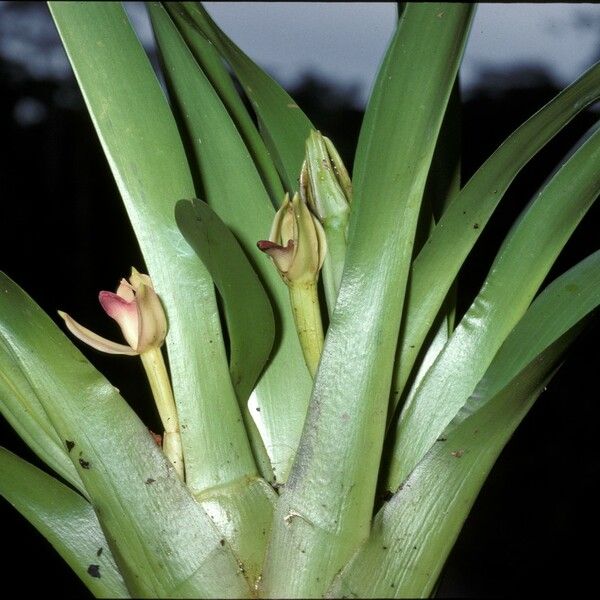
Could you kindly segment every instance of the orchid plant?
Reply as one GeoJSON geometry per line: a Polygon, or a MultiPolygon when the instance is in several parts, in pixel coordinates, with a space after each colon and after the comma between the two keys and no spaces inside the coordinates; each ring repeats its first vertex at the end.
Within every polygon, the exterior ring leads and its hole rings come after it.
{"type": "Polygon", "coordinates": [[[400,7],[397,24],[370,96],[350,176],[331,140],[317,130],[295,102],[221,31],[200,3],[147,3],[161,61],[166,95],[119,2],[49,2],[49,6],[147,264],[119,283],[116,293],[100,291],[101,308],[118,323],[127,344],[106,340],[61,311],[62,320],[46,315],[27,294],[5,275],[0,276],[0,409],[15,430],[48,468],[47,473],[5,449],[0,449],[0,492],[52,545],[96,597],[213,597],[217,598],[418,597],[432,595],[442,568],[478,493],[502,448],[561,364],[561,359],[600,302],[600,250],[545,284],[551,266],[600,191],[600,132],[596,126],[568,153],[521,214],[500,247],[485,282],[463,315],[456,311],[456,293],[463,264],[515,176],[546,143],[600,95],[600,63],[593,66],[512,133],[466,183],[460,180],[458,71],[475,7],[460,3],[408,3],[400,7]],[[81,342],[105,353],[140,356],[164,431],[153,435],[120,394],[77,348],[81,342]]]}

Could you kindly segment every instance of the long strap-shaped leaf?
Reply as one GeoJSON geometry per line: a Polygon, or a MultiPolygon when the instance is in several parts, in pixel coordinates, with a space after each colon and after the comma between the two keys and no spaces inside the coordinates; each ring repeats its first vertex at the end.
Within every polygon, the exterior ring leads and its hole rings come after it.
{"type": "Polygon", "coordinates": [[[398,403],[423,342],[445,298],[463,263],[508,187],[519,172],[542,147],[581,111],[600,97],[600,62],[563,91],[516,130],[503,143],[472,177],[445,213],[414,262],[411,272],[411,284],[407,298],[402,338],[400,340],[398,365],[394,377],[394,406],[398,403]]]}
{"type": "Polygon", "coordinates": [[[508,338],[465,407],[407,480],[406,484],[377,515],[370,538],[342,572],[329,592],[332,597],[421,597],[429,594],[482,484],[501,450],[548,380],[559,356],[580,329],[580,322],[600,304],[600,250],[557,279],[540,294],[508,338]]]}
{"type": "Polygon", "coordinates": [[[13,282],[3,276],[0,298],[0,335],[10,349],[10,358],[37,395],[54,428],[62,439],[85,487],[119,569],[131,595],[141,597],[199,596],[208,597],[246,597],[251,593],[238,567],[238,560],[203,508],[196,502],[144,425],[114,388],[85,358],[42,310],[13,282]]]}
{"type": "MultiPolygon", "coordinates": [[[[231,360],[230,369],[237,392],[246,429],[250,436],[255,458],[264,476],[273,478],[270,461],[258,430],[249,412],[247,399],[268,357],[274,338],[274,318],[266,294],[234,236],[204,202],[183,200],[176,205],[176,217],[183,234],[209,269],[222,298],[229,332],[231,360]]],[[[197,494],[197,498],[226,536],[244,567],[246,577],[253,583],[260,576],[276,493],[262,478],[244,478],[221,488],[208,490],[208,494],[197,494]]]]}
{"type": "MultiPolygon", "coordinates": [[[[85,489],[78,474],[69,457],[64,443],[59,437],[35,392],[19,369],[15,366],[9,345],[0,336],[0,411],[17,433],[34,452],[38,457],[85,496],[85,489]]],[[[2,280],[6,277],[4,273],[0,273],[2,280]]]]}
{"type": "Polygon", "coordinates": [[[461,56],[473,9],[467,4],[407,4],[377,80],[360,135],[348,250],[338,300],[328,331],[298,455],[289,480],[279,501],[263,577],[264,593],[270,597],[319,597],[361,541],[368,536],[388,403],[390,381],[417,216],[436,139],[461,56]],[[436,39],[436,45],[423,44],[423,39],[436,39]]]}
{"type": "Polygon", "coordinates": [[[504,342],[477,388],[477,393],[473,394],[448,427],[453,428],[478,409],[510,382],[529,364],[535,360],[559,338],[600,305],[600,250],[598,250],[557,278],[540,293],[504,342]]]}
{"type": "Polygon", "coordinates": [[[57,480],[3,448],[0,448],[0,494],[4,497],[45,537],[95,596],[102,598],[126,598],[130,597],[93,509],[91,505],[81,496],[57,480]]]}
{"type": "Polygon", "coordinates": [[[147,57],[133,31],[121,6],[112,2],[51,2],[50,7],[122,197],[156,288],[167,310],[169,325],[167,341],[173,386],[179,413],[188,485],[197,491],[255,474],[256,469],[229,374],[218,314],[213,282],[208,272],[177,228],[174,213],[176,201],[196,196],[184,150],[174,119],[147,57]]]}
{"type": "Polygon", "coordinates": [[[600,192],[600,128],[596,127],[596,131],[571,157],[542,189],[535,200],[525,211],[504,242],[480,292],[430,369],[414,392],[408,398],[395,432],[396,440],[387,489],[395,490],[409,474],[457,412],[465,403],[511,330],[522,317],[562,248],[600,192]]]}
{"type": "Polygon", "coordinates": [[[437,443],[407,480],[405,486],[386,505],[375,518],[370,538],[338,577],[326,595],[331,598],[349,597],[404,598],[430,597],[441,570],[481,486],[509,436],[504,433],[513,431],[550,380],[551,375],[544,380],[522,381],[515,389],[511,387],[500,394],[483,410],[475,414],[458,428],[443,442],[437,443]],[[476,443],[477,438],[485,438],[485,444],[476,443]]]}
{"type": "Polygon", "coordinates": [[[275,166],[265,145],[246,108],[236,90],[231,77],[215,47],[202,33],[197,24],[182,4],[177,2],[167,2],[162,4],[171,17],[195,58],[210,81],[234,121],[250,152],[258,170],[275,206],[279,206],[284,195],[283,187],[275,166]]]}
{"type": "Polygon", "coordinates": [[[199,29],[229,63],[247,95],[258,118],[261,134],[279,172],[285,188],[290,192],[298,189],[298,178],[304,156],[304,144],[312,127],[310,121],[285,90],[243,53],[217,26],[200,3],[184,2],[182,4],[199,29]]]}
{"type": "Polygon", "coordinates": [[[209,270],[222,299],[230,343],[230,373],[238,398],[245,425],[250,437],[255,459],[265,479],[272,480],[273,475],[270,461],[260,434],[249,411],[247,400],[271,353],[275,334],[275,326],[273,312],[266,293],[242,249],[232,233],[206,203],[194,199],[178,201],[175,212],[177,223],[185,238],[209,270]]]}
{"type": "Polygon", "coordinates": [[[149,8],[160,51],[166,66],[166,77],[175,100],[181,109],[183,124],[190,141],[203,183],[206,201],[235,235],[254,267],[269,294],[276,315],[277,329],[277,341],[267,369],[256,386],[252,403],[261,410],[255,414],[268,438],[264,439],[278,482],[285,482],[298,444],[306,414],[312,381],[304,362],[294,323],[287,289],[271,262],[257,247],[256,242],[268,236],[275,212],[260,177],[244,143],[222,102],[201,70],[169,17],[160,5],[151,2],[149,8]]]}

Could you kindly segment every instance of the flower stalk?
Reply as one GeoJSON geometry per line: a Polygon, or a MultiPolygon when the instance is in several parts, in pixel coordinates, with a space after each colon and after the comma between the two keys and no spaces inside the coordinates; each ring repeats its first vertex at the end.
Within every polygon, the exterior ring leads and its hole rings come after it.
{"type": "Polygon", "coordinates": [[[171,386],[164,359],[160,348],[152,348],[141,354],[140,357],[150,385],[151,389],[164,430],[162,441],[162,447],[163,451],[174,467],[180,478],[184,480],[184,468],[183,453],[178,416],[171,386]]]}
{"type": "Polygon", "coordinates": [[[317,370],[322,352],[324,336],[320,311],[316,281],[303,284],[289,285],[289,292],[295,323],[306,364],[311,375],[314,379],[317,370]]]}

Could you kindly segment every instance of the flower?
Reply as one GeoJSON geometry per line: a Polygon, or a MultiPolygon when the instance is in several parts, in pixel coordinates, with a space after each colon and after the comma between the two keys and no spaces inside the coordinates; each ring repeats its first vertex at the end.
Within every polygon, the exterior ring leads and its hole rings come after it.
{"type": "Polygon", "coordinates": [[[79,324],[66,313],[59,311],[59,315],[63,318],[67,327],[73,335],[95,349],[111,354],[138,355],[162,345],[166,336],[167,328],[166,317],[159,298],[154,290],[150,277],[133,268],[129,280],[122,279],[115,293],[103,290],[99,294],[99,301],[106,313],[118,323],[128,345],[120,344],[102,337],[79,324]]]}
{"type": "Polygon", "coordinates": [[[268,240],[264,240],[257,243],[258,248],[269,255],[285,282],[289,285],[297,283],[311,283],[316,281],[324,260],[327,248],[324,230],[320,222],[311,212],[304,202],[296,192],[291,201],[287,193],[280,208],[276,213],[268,240]]]}

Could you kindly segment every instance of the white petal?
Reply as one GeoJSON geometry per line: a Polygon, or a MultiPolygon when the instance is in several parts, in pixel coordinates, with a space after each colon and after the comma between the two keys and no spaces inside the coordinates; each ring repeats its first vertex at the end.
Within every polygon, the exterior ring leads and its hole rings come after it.
{"type": "Polygon", "coordinates": [[[117,343],[102,337],[79,324],[67,314],[59,310],[58,313],[63,319],[70,332],[76,337],[90,346],[100,351],[111,354],[128,355],[137,355],[138,353],[129,346],[117,343]]]}

